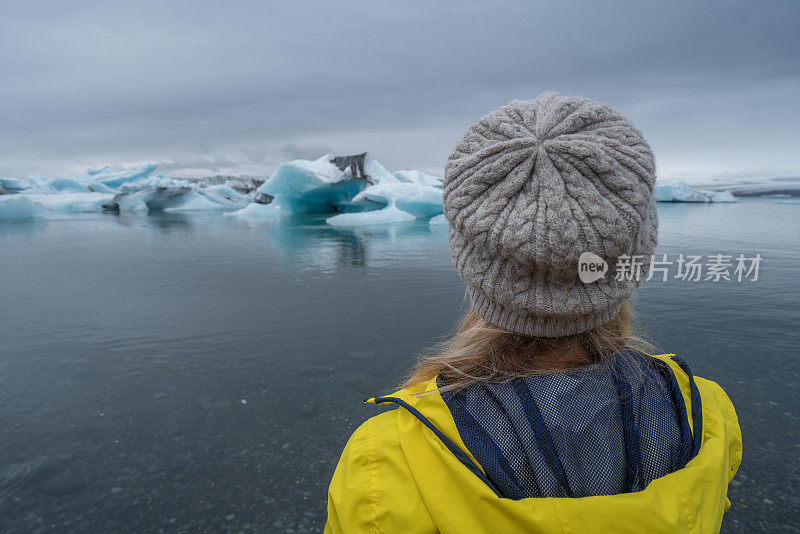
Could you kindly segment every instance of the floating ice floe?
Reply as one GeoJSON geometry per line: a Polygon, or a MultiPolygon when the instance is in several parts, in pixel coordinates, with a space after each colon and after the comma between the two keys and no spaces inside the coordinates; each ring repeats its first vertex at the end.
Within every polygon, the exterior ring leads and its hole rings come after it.
{"type": "Polygon", "coordinates": [[[657,184],[654,189],[655,198],[659,202],[687,202],[692,203],[729,202],[736,202],[736,199],[730,191],[712,191],[695,189],[691,188],[688,184],[682,181],[678,181],[665,184],[657,184]]]}
{"type": "MultiPolygon", "coordinates": [[[[417,219],[429,219],[443,212],[441,179],[420,171],[408,170],[391,173],[368,153],[351,156],[337,157],[326,155],[316,160],[297,160],[281,165],[257,191],[255,197],[256,203],[278,206],[282,213],[336,213],[325,221],[332,225],[386,224],[411,221],[417,219]]],[[[261,213],[269,221],[273,214],[249,206],[242,211],[242,215],[251,219],[261,213]]]]}
{"type": "MultiPolygon", "coordinates": [[[[367,186],[366,179],[362,177],[354,177],[349,170],[343,171],[331,162],[332,157],[328,155],[313,161],[307,160],[298,160],[280,165],[268,180],[256,191],[257,196],[290,212],[301,213],[322,213],[346,209],[346,207],[355,196],[367,186]]],[[[380,171],[374,164],[370,170],[373,172],[380,171]]],[[[366,207],[353,206],[353,212],[366,207]]]]}
{"type": "Polygon", "coordinates": [[[71,178],[61,177],[50,179],[40,176],[32,176],[26,179],[6,178],[0,179],[0,221],[17,221],[59,217],[70,214],[109,211],[115,212],[178,211],[217,211],[236,210],[250,203],[252,199],[236,189],[240,184],[217,183],[211,184],[174,179],[160,174],[154,174],[157,164],[147,164],[136,170],[120,171],[107,167],[98,170],[92,169],[71,178]]]}
{"type": "Polygon", "coordinates": [[[204,187],[181,180],[163,179],[146,181],[143,188],[139,182],[122,184],[121,191],[102,206],[106,211],[128,212],[171,211],[220,211],[237,209],[251,202],[250,198],[225,185],[209,186],[204,187]]]}
{"type": "Polygon", "coordinates": [[[0,195],[0,221],[4,222],[15,221],[24,221],[42,218],[53,218],[80,213],[101,212],[103,204],[112,197],[99,193],[88,192],[90,193],[75,193],[53,194],[40,193],[0,195]]]}

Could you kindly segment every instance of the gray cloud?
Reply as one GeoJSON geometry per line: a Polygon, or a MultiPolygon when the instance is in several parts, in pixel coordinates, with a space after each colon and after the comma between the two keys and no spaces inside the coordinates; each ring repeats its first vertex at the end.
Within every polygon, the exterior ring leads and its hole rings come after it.
{"type": "Polygon", "coordinates": [[[450,148],[468,123],[511,98],[532,98],[545,89],[588,95],[617,106],[640,126],[654,147],[661,174],[679,176],[733,173],[800,173],[800,158],[793,120],[800,109],[800,38],[794,24],[800,19],[800,4],[793,2],[424,2],[233,2],[97,2],[3,3],[0,18],[0,174],[69,173],[87,164],[133,165],[143,161],[162,161],[169,173],[268,172],[284,159],[369,150],[391,168],[420,168],[439,173],[450,148]]]}
{"type": "Polygon", "coordinates": [[[161,160],[158,171],[177,176],[192,176],[209,174],[249,174],[256,175],[263,174],[265,169],[271,169],[284,162],[299,159],[316,159],[322,155],[335,152],[330,146],[320,143],[302,145],[295,143],[287,143],[270,150],[255,148],[248,148],[220,153],[209,147],[199,147],[196,154],[161,160]]]}

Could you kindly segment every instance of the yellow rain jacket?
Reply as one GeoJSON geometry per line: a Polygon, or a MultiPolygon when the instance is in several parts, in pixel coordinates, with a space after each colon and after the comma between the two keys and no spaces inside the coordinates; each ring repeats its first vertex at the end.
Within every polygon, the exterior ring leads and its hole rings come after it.
{"type": "Polygon", "coordinates": [[[452,415],[437,388],[436,379],[366,402],[399,404],[399,408],[372,417],[356,430],[345,447],[329,488],[326,533],[504,533],[706,533],[719,531],[724,513],[730,506],[726,491],[740,464],[742,452],[741,434],[734,408],[724,391],[712,381],[692,376],[687,367],[671,355],[653,356],[666,364],[680,387],[695,441],[696,455],[681,469],[654,480],[642,491],[615,495],[572,498],[527,498],[516,500],[500,497],[491,486],[484,472],[462,441],[452,415]],[[700,414],[692,413],[692,406],[702,406],[700,414]]]}

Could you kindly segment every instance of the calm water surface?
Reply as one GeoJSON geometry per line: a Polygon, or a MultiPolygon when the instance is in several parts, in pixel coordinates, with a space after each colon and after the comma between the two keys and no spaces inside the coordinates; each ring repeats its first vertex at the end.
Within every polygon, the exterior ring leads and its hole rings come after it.
{"type": "MultiPolygon", "coordinates": [[[[446,228],[417,224],[347,230],[329,227],[319,218],[294,219],[278,224],[252,225],[226,217],[163,215],[141,216],[88,216],[56,221],[0,225],[0,532],[170,532],[191,531],[298,532],[322,530],[327,485],[347,436],[377,408],[360,404],[362,397],[387,392],[410,366],[418,350],[444,337],[463,311],[463,285],[449,263],[446,228]]],[[[800,519],[800,284],[800,207],[767,200],[746,200],[734,205],[660,205],[661,227],[659,253],[763,255],[758,282],[648,282],[639,293],[638,306],[649,335],[663,350],[682,354],[696,374],[718,380],[737,406],[744,437],[744,463],[729,492],[733,507],[726,517],[724,532],[798,532],[800,519]]]]}

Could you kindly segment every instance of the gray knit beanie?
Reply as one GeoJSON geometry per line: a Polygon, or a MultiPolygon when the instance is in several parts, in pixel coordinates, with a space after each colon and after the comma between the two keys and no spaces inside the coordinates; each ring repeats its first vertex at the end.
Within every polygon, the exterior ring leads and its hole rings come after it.
{"type": "Polygon", "coordinates": [[[657,238],[657,215],[653,193],[655,174],[654,154],[640,132],[616,110],[587,98],[546,93],[531,101],[515,100],[480,119],[467,130],[448,159],[444,180],[444,213],[449,222],[450,249],[454,265],[467,284],[473,309],[491,324],[506,330],[532,336],[565,336],[590,330],[611,320],[644,277],[615,277],[619,256],[642,257],[642,273],[646,275],[657,238]],[[579,279],[578,260],[583,251],[597,254],[610,265],[604,277],[587,284],[579,279]]]}

